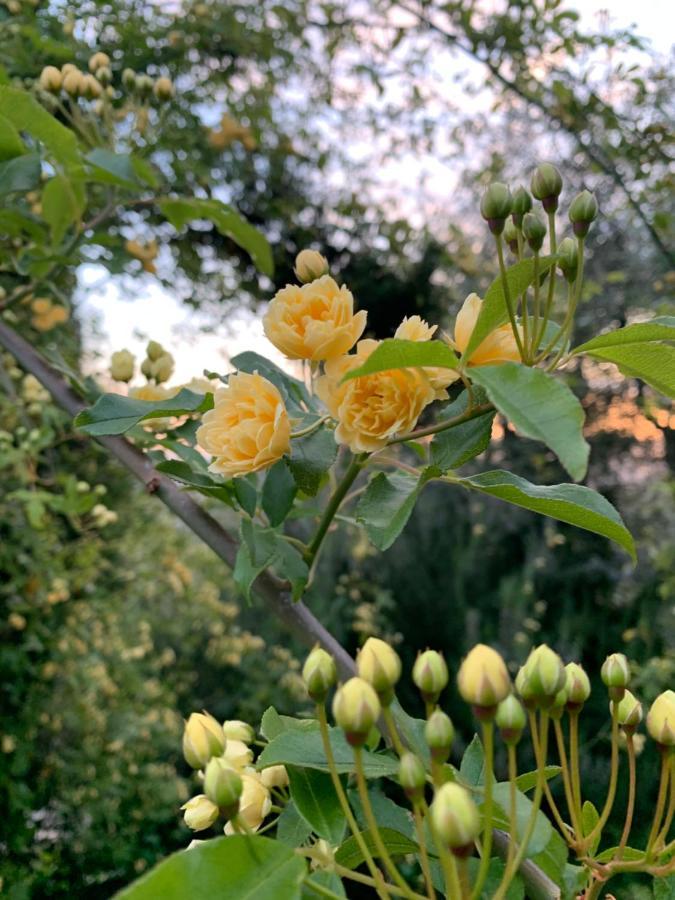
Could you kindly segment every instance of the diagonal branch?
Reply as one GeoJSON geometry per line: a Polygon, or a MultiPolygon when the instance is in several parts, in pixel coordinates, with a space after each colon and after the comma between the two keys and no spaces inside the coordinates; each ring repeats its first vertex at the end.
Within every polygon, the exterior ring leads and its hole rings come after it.
{"type": "MultiPolygon", "coordinates": [[[[98,442],[105,448],[154,495],[158,498],[175,514],[230,567],[234,567],[238,546],[237,541],[198,503],[167,476],[157,471],[147,457],[124,437],[99,437],[98,442]]],[[[269,572],[263,572],[255,582],[254,589],[257,594],[293,635],[309,646],[319,643],[335,658],[342,678],[351,677],[355,670],[353,660],[340,644],[302,602],[293,603],[284,583],[269,572]]],[[[24,369],[33,374],[50,393],[58,405],[73,417],[83,408],[83,402],[62,377],[33,347],[15,332],[0,321],[0,346],[12,354],[24,369]]]]}

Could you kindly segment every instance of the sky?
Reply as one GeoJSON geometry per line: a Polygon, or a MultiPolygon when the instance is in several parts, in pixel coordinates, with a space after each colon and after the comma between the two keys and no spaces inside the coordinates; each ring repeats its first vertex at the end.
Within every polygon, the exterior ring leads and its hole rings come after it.
{"type": "MultiPolygon", "coordinates": [[[[134,300],[124,299],[117,283],[100,266],[83,266],[79,273],[78,303],[83,325],[88,369],[101,374],[105,372],[110,354],[125,347],[135,353],[139,361],[143,358],[145,345],[150,338],[161,343],[176,357],[176,370],[172,383],[181,383],[201,374],[204,369],[220,372],[229,370],[229,358],[244,350],[254,350],[282,365],[289,365],[264,337],[260,316],[247,311],[229,317],[227,328],[212,334],[200,333],[200,325],[207,325],[207,320],[200,321],[199,314],[183,305],[152,276],[144,276],[134,300]]],[[[612,0],[604,4],[591,0],[580,0],[569,7],[578,10],[585,25],[597,27],[598,17],[607,11],[615,27],[637,26],[638,33],[650,40],[655,50],[666,55],[670,51],[675,20],[675,6],[660,0],[612,0]]],[[[404,160],[392,160],[388,171],[382,174],[384,193],[401,180],[402,169],[411,163],[404,160]]],[[[448,171],[446,165],[435,167],[431,159],[429,188],[449,191],[448,171]]]]}

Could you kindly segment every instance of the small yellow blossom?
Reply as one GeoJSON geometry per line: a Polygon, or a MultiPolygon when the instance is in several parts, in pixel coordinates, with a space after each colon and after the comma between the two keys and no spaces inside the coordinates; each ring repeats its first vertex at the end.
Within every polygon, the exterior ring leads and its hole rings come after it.
{"type": "Polygon", "coordinates": [[[495,650],[484,644],[478,644],[471,650],[462,663],[457,677],[459,692],[465,701],[477,707],[495,707],[508,696],[511,690],[511,685],[509,675],[502,657],[495,650]]]}
{"type": "Polygon", "coordinates": [[[289,779],[287,771],[284,765],[277,765],[263,769],[260,774],[261,780],[265,787],[271,789],[275,787],[280,788],[286,787],[289,783],[289,779]]]}
{"type": "Polygon", "coordinates": [[[134,240],[130,240],[126,241],[125,246],[126,251],[132,256],[140,261],[145,271],[153,274],[157,271],[154,262],[158,255],[159,250],[157,241],[154,239],[144,244],[134,240]]]}
{"type": "Polygon", "coordinates": [[[277,293],[270,303],[263,320],[264,331],[269,340],[290,359],[304,359],[316,362],[334,359],[348,352],[354,345],[364,331],[367,317],[365,310],[354,314],[354,301],[351,292],[344,286],[340,287],[329,274],[301,286],[288,285],[277,293]]]}
{"type": "Polygon", "coordinates": [[[184,820],[186,825],[194,831],[199,831],[207,829],[217,820],[219,813],[218,807],[203,793],[194,797],[187,801],[181,808],[184,812],[184,820]]]}
{"type": "Polygon", "coordinates": [[[214,457],[209,470],[230,478],[257,471],[270,465],[287,453],[290,447],[290,420],[279,391],[271,382],[256,373],[250,374],[241,372],[230,376],[227,387],[219,388],[214,395],[214,408],[204,415],[196,436],[200,446],[214,457]]]}
{"type": "MultiPolygon", "coordinates": [[[[503,363],[509,361],[520,362],[520,355],[515,337],[509,323],[497,328],[488,335],[470,355],[469,365],[478,366],[503,363]]],[[[462,354],[468,345],[484,301],[473,292],[467,297],[458,314],[455,323],[454,342],[455,348],[462,354]]]]}
{"type": "MultiPolygon", "coordinates": [[[[419,316],[415,315],[411,317],[405,317],[397,329],[394,336],[397,339],[424,342],[430,341],[436,332],[437,326],[431,326],[419,316]]],[[[436,399],[440,400],[447,399],[448,395],[446,389],[449,385],[459,378],[459,373],[451,369],[435,367],[425,367],[423,370],[436,393],[436,399]]]]}
{"type": "MultiPolygon", "coordinates": [[[[242,774],[243,789],[240,798],[238,818],[251,830],[256,832],[270,811],[272,803],[270,793],[262,782],[258,773],[253,771],[242,774]]],[[[236,831],[230,821],[225,827],[225,834],[232,834],[236,831]]]]}

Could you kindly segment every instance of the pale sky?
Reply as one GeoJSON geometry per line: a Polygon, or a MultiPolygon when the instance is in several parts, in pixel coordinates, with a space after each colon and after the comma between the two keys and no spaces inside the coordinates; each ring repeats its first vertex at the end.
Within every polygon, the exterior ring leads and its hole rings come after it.
{"type": "MultiPolygon", "coordinates": [[[[151,276],[145,276],[136,286],[136,300],[123,299],[117,284],[99,266],[83,266],[80,271],[78,298],[90,368],[101,373],[106,370],[111,351],[126,348],[130,350],[141,360],[148,339],[158,340],[173,354],[177,362],[173,383],[186,381],[208,369],[219,372],[227,371],[229,358],[246,349],[255,350],[280,364],[285,361],[264,337],[260,317],[250,312],[235,314],[228,318],[228,327],[217,334],[198,333],[200,325],[208,322],[198,313],[185,307],[151,276]]],[[[666,54],[671,50],[675,8],[661,0],[615,0],[602,4],[592,0],[579,0],[569,6],[579,11],[585,24],[595,27],[602,11],[608,11],[614,27],[627,27],[635,22],[639,34],[649,39],[656,51],[666,54]]],[[[430,168],[430,188],[442,198],[451,185],[446,164],[434,168],[434,160],[427,160],[424,164],[430,168]]],[[[411,163],[403,159],[394,159],[381,175],[384,195],[401,182],[402,171],[411,163]]]]}

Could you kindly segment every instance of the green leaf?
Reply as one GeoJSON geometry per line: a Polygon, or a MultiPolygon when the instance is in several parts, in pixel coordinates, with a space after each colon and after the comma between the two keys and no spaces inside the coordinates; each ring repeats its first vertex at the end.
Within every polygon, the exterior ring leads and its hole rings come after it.
{"type": "Polygon", "coordinates": [[[270,468],[265,478],[261,499],[262,507],[270,522],[271,526],[275,527],[283,522],[292,507],[297,490],[295,481],[285,461],[280,460],[270,468]]]}
{"type": "Polygon", "coordinates": [[[229,506],[234,506],[231,486],[216,481],[204,474],[193,470],[190,465],[183,461],[177,460],[165,460],[156,464],[156,470],[169,475],[175,480],[197,491],[205,496],[209,496],[224,502],[229,506]]]}
{"type": "MultiPolygon", "coordinates": [[[[626,846],[622,850],[622,859],[628,861],[635,861],[644,859],[645,855],[644,850],[640,850],[626,846]]],[[[595,857],[596,861],[601,863],[610,862],[619,850],[618,845],[607,849],[595,857]]]]}
{"type": "Polygon", "coordinates": [[[654,900],[675,900],[675,874],[664,878],[658,878],[654,879],[653,886],[654,900]]]}
{"type": "MultiPolygon", "coordinates": [[[[11,122],[14,127],[22,132],[27,132],[34,138],[42,142],[52,155],[71,175],[82,177],[82,160],[74,133],[45,110],[32,94],[22,90],[6,86],[0,86],[0,114],[11,122]]],[[[81,185],[78,190],[82,191],[81,185]]]]}
{"type": "MultiPolygon", "coordinates": [[[[471,336],[462,356],[462,362],[468,362],[472,354],[487,336],[498,327],[508,321],[509,317],[503,290],[502,279],[498,276],[492,283],[486,292],[482,306],[471,336]]],[[[534,280],[534,261],[531,257],[517,263],[506,270],[506,277],[509,287],[511,298],[515,308],[516,297],[527,289],[534,280]]],[[[539,274],[544,275],[556,260],[556,256],[540,257],[539,264],[539,274]]]]}
{"type": "MultiPolygon", "coordinates": [[[[412,839],[416,840],[416,833],[413,816],[410,808],[403,808],[395,803],[381,791],[380,787],[374,784],[369,788],[369,797],[373,813],[378,826],[388,828],[412,839]]],[[[357,789],[353,789],[348,792],[348,798],[356,819],[363,831],[367,830],[367,822],[357,789]]],[[[430,851],[435,854],[437,849],[430,847],[430,851]]]]}
{"type": "Polygon", "coordinates": [[[459,773],[462,780],[466,785],[473,787],[478,787],[484,783],[485,773],[485,763],[483,747],[480,738],[475,734],[471,742],[464,753],[461,761],[459,773]]]}
{"type": "Polygon", "coordinates": [[[294,602],[300,599],[305,589],[309,575],[309,570],[307,564],[297,549],[281,537],[277,535],[277,555],[272,564],[279,575],[289,581],[291,585],[291,598],[294,602]]]}
{"type": "Polygon", "coordinates": [[[312,832],[312,828],[304,818],[299,813],[294,803],[291,800],[284,808],[278,819],[276,834],[277,839],[288,846],[294,848],[303,845],[312,832]]]}
{"type": "MultiPolygon", "coordinates": [[[[540,809],[537,814],[534,828],[527,849],[526,856],[530,857],[539,854],[546,848],[550,841],[553,833],[552,824],[540,809]]],[[[508,782],[501,782],[493,785],[493,793],[494,799],[504,817],[501,821],[496,817],[495,825],[508,831],[508,824],[510,816],[510,787],[508,782]]],[[[517,792],[516,797],[516,831],[520,843],[528,826],[533,807],[532,801],[523,792],[517,792]]]]}
{"type": "Polygon", "coordinates": [[[667,397],[675,398],[675,347],[668,344],[652,343],[637,343],[634,344],[587,351],[593,358],[614,363],[625,376],[639,378],[667,397]]]}
{"type": "Polygon", "coordinates": [[[89,152],[85,157],[85,161],[89,163],[92,170],[92,174],[96,181],[132,189],[138,189],[139,185],[131,154],[119,154],[101,147],[97,147],[89,152]]]}
{"type": "Polygon", "coordinates": [[[196,220],[207,220],[212,222],[220,234],[232,240],[240,247],[247,252],[259,270],[270,277],[273,273],[274,267],[271,250],[266,238],[231,207],[216,199],[186,198],[167,198],[158,202],[159,208],[175,228],[179,230],[189,222],[196,220]]]}
{"type": "MultiPolygon", "coordinates": [[[[530,772],[522,774],[516,778],[516,786],[521,792],[525,793],[535,787],[538,777],[538,771],[535,770],[530,772]]],[[[546,781],[550,781],[561,773],[561,767],[554,765],[550,765],[545,767],[544,773],[546,781]]]]}
{"type": "Polygon", "coordinates": [[[14,192],[27,192],[36,187],[40,182],[41,167],[39,154],[35,153],[21,155],[0,163],[0,197],[14,192]]]}
{"type": "Polygon", "coordinates": [[[345,888],[340,878],[336,873],[325,870],[318,870],[305,880],[303,888],[303,900],[317,900],[318,897],[325,897],[325,893],[312,889],[311,885],[319,885],[327,889],[339,897],[346,897],[345,888]]]}
{"type": "MultiPolygon", "coordinates": [[[[582,818],[581,822],[583,835],[586,837],[591,834],[599,821],[600,817],[594,805],[589,801],[585,801],[582,807],[582,818]]],[[[601,832],[598,832],[589,849],[589,855],[593,856],[597,848],[601,838],[601,832]]]]}
{"type": "Polygon", "coordinates": [[[328,470],[333,464],[336,458],[338,448],[332,433],[323,427],[304,437],[291,440],[291,454],[288,460],[288,466],[298,488],[309,496],[313,496],[317,493],[328,470]]]}
{"type": "Polygon", "coordinates": [[[269,707],[265,712],[261,720],[260,732],[269,742],[280,734],[286,731],[303,731],[316,730],[320,727],[317,719],[301,719],[284,715],[280,715],[274,707],[269,707]]]}
{"type": "Polygon", "coordinates": [[[357,521],[364,525],[368,537],[379,550],[386,550],[393,544],[405,526],[424,486],[433,474],[431,470],[427,470],[417,477],[401,472],[391,474],[379,473],[372,478],[365,492],[357,505],[356,514],[357,521]]]}
{"type": "Polygon", "coordinates": [[[49,225],[51,230],[52,244],[56,246],[61,242],[68,228],[80,220],[83,210],[82,195],[74,187],[73,183],[67,175],[56,175],[46,183],[42,193],[42,216],[49,225]]]}
{"type": "MultiPolygon", "coordinates": [[[[301,731],[297,730],[289,730],[280,734],[265,747],[257,761],[258,770],[276,764],[292,765],[310,768],[325,772],[329,771],[324,752],[321,736],[318,730],[301,731]]],[[[397,760],[385,754],[362,751],[365,772],[367,777],[374,778],[393,776],[398,770],[397,760]]],[[[331,728],[329,733],[337,770],[340,774],[354,772],[353,752],[340,729],[331,728]]]]}
{"type": "Polygon", "coordinates": [[[233,366],[239,371],[250,373],[256,372],[274,384],[280,392],[289,411],[296,411],[304,416],[306,408],[312,408],[312,400],[304,384],[283,371],[268,359],[252,351],[246,351],[233,357],[231,361],[233,366]]]}
{"type": "MultiPolygon", "coordinates": [[[[394,857],[417,853],[419,849],[418,845],[408,837],[387,827],[378,827],[380,836],[390,856],[394,857]]],[[[336,863],[352,870],[358,867],[364,859],[355,837],[352,835],[340,846],[335,855],[336,863]]],[[[370,831],[364,831],[362,834],[364,841],[372,856],[378,858],[380,854],[370,831]]]]}
{"type": "MultiPolygon", "coordinates": [[[[502,880],[505,869],[505,864],[501,859],[492,858],[489,863],[487,876],[480,895],[480,900],[493,900],[502,880]]],[[[525,894],[522,879],[517,874],[506,891],[505,900],[524,900],[525,894]]],[[[469,862],[469,875],[471,883],[476,881],[479,865],[479,860],[473,857],[469,862]]],[[[439,890],[443,889],[442,879],[439,885],[439,890]]]]}
{"type": "Polygon", "coordinates": [[[204,412],[213,408],[213,394],[200,395],[183,387],[174,397],[158,401],[147,401],[139,400],[117,394],[103,394],[93,406],[80,412],[75,418],[74,425],[82,431],[93,436],[116,435],[124,433],[142,421],[154,418],[204,412]]]}
{"type": "Polygon", "coordinates": [[[326,839],[333,846],[339,845],[344,836],[346,822],[338,797],[329,774],[311,769],[287,766],[291,797],[298,811],[319,837],[326,839]]]}
{"type": "Polygon", "coordinates": [[[26,149],[24,144],[17,129],[6,117],[0,115],[0,161],[4,161],[25,154],[26,149]]]}
{"type": "Polygon", "coordinates": [[[632,324],[616,330],[599,335],[571,350],[572,354],[589,353],[596,350],[638,343],[666,340],[675,340],[675,316],[664,316],[655,318],[647,322],[632,324]]]}
{"type": "Polygon", "coordinates": [[[248,516],[253,517],[256,511],[258,502],[258,494],[256,486],[255,473],[254,475],[234,478],[232,483],[235,496],[241,508],[248,516]]]}
{"type": "Polygon", "coordinates": [[[405,368],[436,367],[451,369],[458,369],[459,361],[453,350],[446,344],[440,340],[422,341],[415,341],[396,339],[384,339],[360,367],[351,370],[342,378],[342,382],[355,378],[383,371],[405,368]]]}
{"type": "Polygon", "coordinates": [[[131,165],[136,178],[149,186],[153,188],[158,188],[161,182],[152,164],[141,157],[130,155],[131,165]]]}
{"type": "Polygon", "coordinates": [[[553,828],[550,840],[544,849],[540,853],[536,854],[532,857],[532,862],[546,874],[555,883],[559,885],[562,883],[564,870],[567,864],[569,851],[566,842],[557,831],[553,828]]]}
{"type": "Polygon", "coordinates": [[[494,404],[513,424],[522,436],[541,441],[555,453],[574,480],[582,480],[587,470],[589,447],[582,434],[584,412],[577,398],[561,380],[538,369],[510,362],[499,365],[472,368],[471,379],[483,387],[494,404]]]}
{"type": "Polygon", "coordinates": [[[307,872],[306,863],[283,843],[259,836],[232,835],[207,841],[189,850],[181,850],[173,854],[127,888],[114,895],[121,900],[209,900],[219,897],[237,900],[300,900],[301,884],[307,872]]]}
{"type": "MultiPolygon", "coordinates": [[[[458,468],[485,451],[489,445],[495,412],[491,411],[479,417],[460,424],[434,435],[431,445],[431,463],[442,471],[458,468]]],[[[457,417],[465,413],[468,407],[468,392],[463,392],[455,401],[443,410],[443,416],[436,423],[441,424],[443,420],[457,417]]]]}
{"type": "Polygon", "coordinates": [[[636,554],[634,542],[617,511],[606,499],[596,492],[584,486],[568,484],[545,486],[534,485],[524,479],[505,471],[496,470],[461,479],[460,483],[467,487],[558,520],[590,531],[608,538],[621,546],[636,560],[636,554]]]}
{"type": "Polygon", "coordinates": [[[242,519],[240,529],[242,543],[238,552],[233,575],[236,583],[249,602],[253,582],[266,567],[273,567],[277,573],[291,582],[292,599],[297,600],[301,595],[308,579],[308,567],[297,550],[284,540],[282,536],[274,530],[262,527],[248,519],[242,519]]]}

